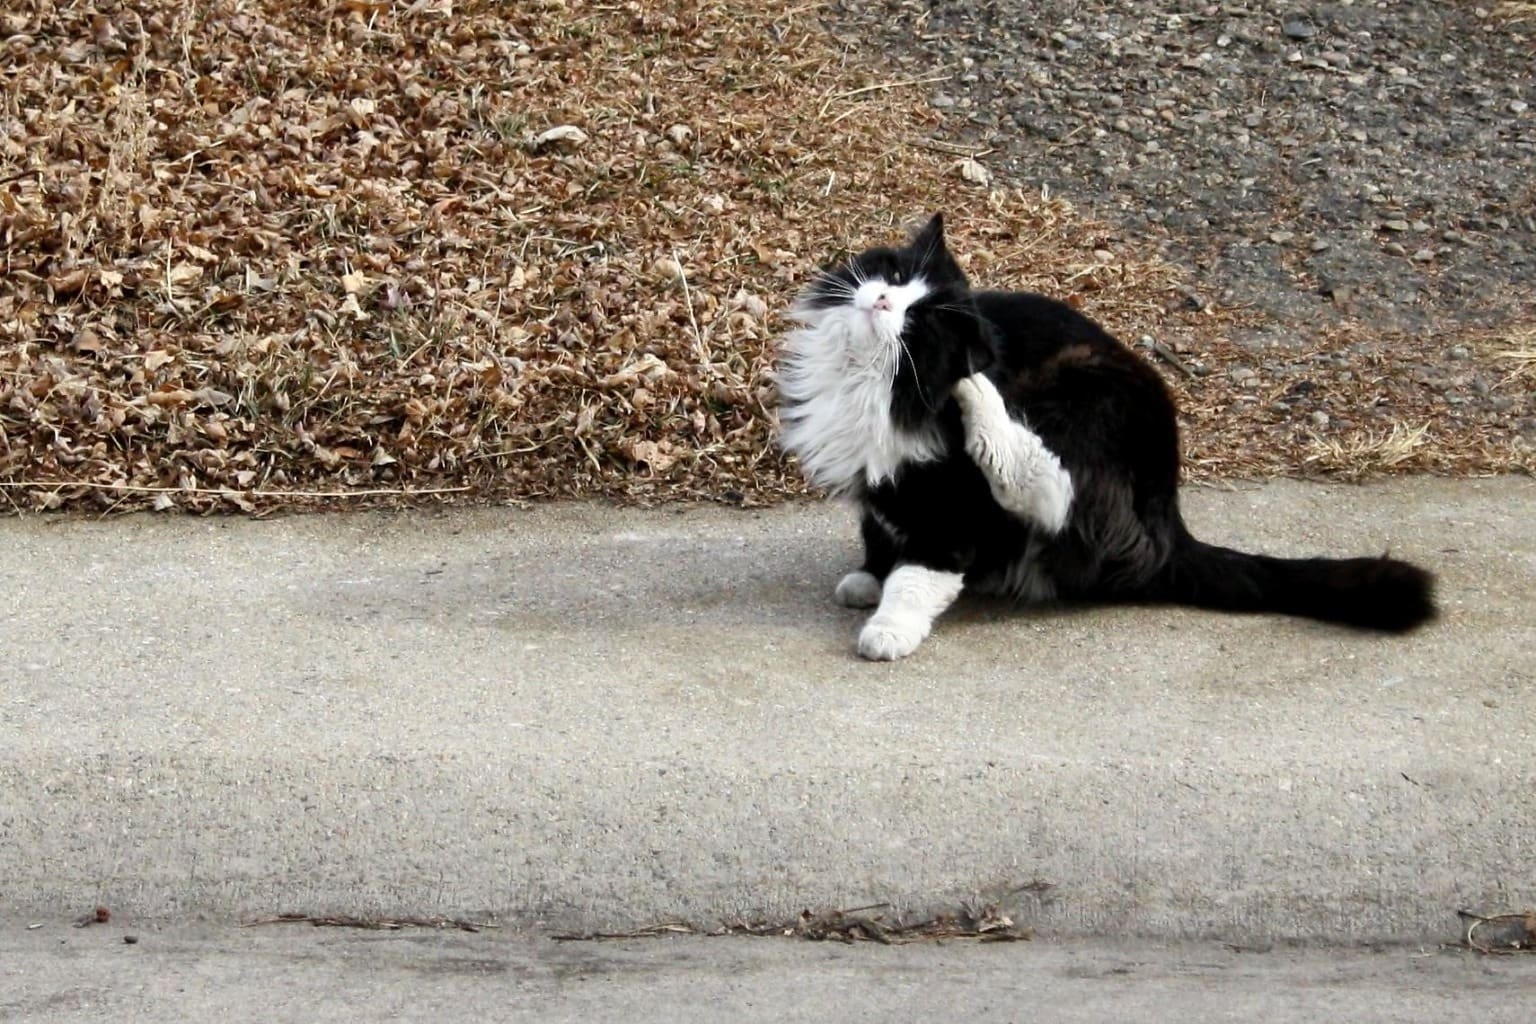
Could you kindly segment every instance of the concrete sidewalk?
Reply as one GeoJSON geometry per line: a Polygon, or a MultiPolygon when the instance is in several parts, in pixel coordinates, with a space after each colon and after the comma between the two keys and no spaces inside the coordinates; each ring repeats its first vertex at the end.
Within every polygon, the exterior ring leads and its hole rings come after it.
{"type": "Polygon", "coordinates": [[[128,932],[139,941],[128,946],[116,925],[76,931],[66,925],[22,933],[0,927],[0,1018],[11,1024],[92,1024],[128,1021],[216,1021],[220,1024],[331,1024],[337,1022],[537,1021],[541,1024],[588,1024],[615,1020],[677,1024],[979,1020],[998,1024],[1180,1021],[1241,1024],[1403,1024],[1463,1020],[1489,1024],[1528,1024],[1536,980],[1536,956],[1485,957],[1467,951],[1334,949],[1233,950],[1214,943],[1042,939],[1004,944],[932,943],[892,946],[778,939],[670,938],[593,943],[449,932],[365,932],[292,926],[237,928],[184,926],[128,932]]]}
{"type": "Polygon", "coordinates": [[[1536,817],[1536,481],[1409,481],[1365,488],[1284,483],[1186,495],[1197,535],[1283,554],[1394,552],[1440,572],[1444,621],[1408,639],[1367,636],[1305,622],[1168,609],[1111,609],[1005,617],[976,606],[953,612],[914,658],[890,666],[861,663],[852,653],[859,616],[830,602],[832,586],[857,555],[848,511],[820,504],[757,513],[698,508],[627,512],[586,506],[244,521],[146,517],[98,522],[27,519],[0,522],[0,634],[7,680],[0,696],[0,918],[61,921],[103,902],[124,920],[233,920],[281,912],[497,917],[529,929],[615,929],[669,919],[789,918],[802,909],[890,902],[913,913],[983,899],[1048,933],[1330,941],[1455,939],[1458,908],[1495,912],[1536,907],[1530,845],[1536,817]]]}

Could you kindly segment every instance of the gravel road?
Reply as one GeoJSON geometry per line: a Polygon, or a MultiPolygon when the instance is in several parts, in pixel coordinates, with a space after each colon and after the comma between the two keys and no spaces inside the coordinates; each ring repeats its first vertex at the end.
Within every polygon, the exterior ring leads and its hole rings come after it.
{"type": "Polygon", "coordinates": [[[1536,311],[1536,184],[1529,170],[1536,151],[1536,90],[1531,77],[1536,21],[1516,21],[1463,2],[1171,4],[1161,0],[924,3],[840,0],[830,17],[841,39],[877,45],[911,76],[953,75],[928,87],[932,105],[948,113],[952,137],[992,151],[981,159],[997,174],[1027,185],[1047,184],[1187,266],[1198,287],[1190,302],[1251,307],[1291,330],[1355,320],[1386,330],[1419,331],[1440,326],[1499,325],[1536,311]]]}

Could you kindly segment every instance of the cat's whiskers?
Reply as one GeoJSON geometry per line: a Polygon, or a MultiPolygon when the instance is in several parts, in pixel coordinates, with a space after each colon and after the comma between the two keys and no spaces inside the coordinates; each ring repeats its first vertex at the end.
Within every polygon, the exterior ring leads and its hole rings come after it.
{"type": "Polygon", "coordinates": [[[922,382],[921,375],[916,372],[916,367],[910,349],[902,335],[898,334],[896,340],[908,363],[913,366],[913,379],[920,399],[926,409],[931,412],[936,412],[937,408],[932,401],[922,382]]]}
{"type": "Polygon", "coordinates": [[[932,308],[945,311],[954,312],[968,317],[978,322],[984,322],[983,318],[977,310],[972,307],[946,303],[936,305],[932,308]]]}

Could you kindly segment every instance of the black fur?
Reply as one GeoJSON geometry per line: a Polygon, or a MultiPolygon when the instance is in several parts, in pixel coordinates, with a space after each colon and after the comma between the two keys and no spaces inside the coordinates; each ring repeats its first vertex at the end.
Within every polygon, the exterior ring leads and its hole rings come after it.
{"type": "Polygon", "coordinates": [[[942,241],[942,220],[937,216],[903,249],[871,249],[841,273],[921,275],[938,290],[908,311],[902,358],[891,393],[892,418],[911,429],[934,423],[945,436],[947,457],[935,463],[908,463],[894,480],[862,491],[865,570],[882,579],[900,562],[964,573],[967,586],[1027,595],[1018,566],[1027,561],[1030,575],[1064,601],[1177,603],[1231,612],[1278,612],[1389,632],[1409,631],[1435,616],[1431,573],[1393,558],[1284,559],[1238,552],[1197,541],[1187,530],[1178,505],[1179,441],[1174,401],[1155,368],[1064,302],[1026,293],[974,292],[942,241]],[[979,369],[988,373],[1015,418],[1030,425],[1073,477],[1075,497],[1067,527],[1053,538],[1001,508],[966,453],[959,411],[950,394],[957,380],[979,369]]]}

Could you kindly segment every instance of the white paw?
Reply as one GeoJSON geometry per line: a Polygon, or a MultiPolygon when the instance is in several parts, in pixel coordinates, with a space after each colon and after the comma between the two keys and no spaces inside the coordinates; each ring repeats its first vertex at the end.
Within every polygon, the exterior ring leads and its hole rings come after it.
{"type": "Polygon", "coordinates": [[[882,586],[880,580],[872,574],[862,570],[856,570],[845,575],[836,587],[834,596],[838,604],[850,608],[869,608],[878,605],[882,592],[882,586]]]}
{"type": "Polygon", "coordinates": [[[915,624],[886,618],[876,615],[862,628],[858,641],[858,654],[865,659],[879,661],[892,661],[908,656],[918,648],[927,633],[927,629],[915,624]]]}
{"type": "Polygon", "coordinates": [[[982,374],[973,374],[959,380],[951,391],[961,408],[962,414],[967,420],[1001,419],[1008,420],[1006,408],[994,384],[982,374]]]}

